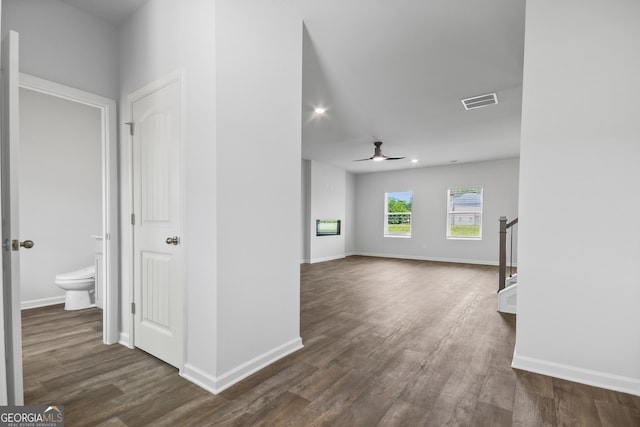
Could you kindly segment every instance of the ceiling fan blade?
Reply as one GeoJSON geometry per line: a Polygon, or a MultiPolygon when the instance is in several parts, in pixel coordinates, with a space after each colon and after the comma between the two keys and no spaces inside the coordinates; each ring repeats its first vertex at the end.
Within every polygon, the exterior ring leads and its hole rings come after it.
{"type": "Polygon", "coordinates": [[[398,160],[403,159],[406,157],[395,156],[397,157],[385,156],[382,152],[381,148],[382,142],[380,141],[375,141],[374,144],[375,148],[374,151],[374,155],[371,157],[363,159],[353,160],[354,161],[361,161],[372,160],[376,161],[383,160],[398,160]]]}

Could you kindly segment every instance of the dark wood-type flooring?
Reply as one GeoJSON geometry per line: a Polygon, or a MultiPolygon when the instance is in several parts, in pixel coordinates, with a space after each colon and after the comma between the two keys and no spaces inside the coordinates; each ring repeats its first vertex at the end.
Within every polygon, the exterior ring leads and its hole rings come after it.
{"type": "Polygon", "coordinates": [[[351,256],[347,259],[301,266],[301,333],[305,347],[215,396],[181,378],[173,368],[139,350],[101,343],[101,313],[96,308],[66,313],[60,305],[23,311],[25,405],[65,405],[65,426],[188,426],[192,425],[283,426],[611,426],[640,426],[640,398],[511,369],[515,330],[515,317],[496,313],[497,268],[492,267],[351,256]]]}

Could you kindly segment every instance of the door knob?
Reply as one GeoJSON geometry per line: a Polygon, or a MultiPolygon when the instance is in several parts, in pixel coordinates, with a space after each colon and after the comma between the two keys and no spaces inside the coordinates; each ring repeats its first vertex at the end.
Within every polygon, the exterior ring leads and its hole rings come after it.
{"type": "Polygon", "coordinates": [[[29,249],[33,247],[34,246],[34,242],[31,240],[26,240],[22,242],[20,242],[20,246],[26,248],[24,249],[29,249]]]}
{"type": "Polygon", "coordinates": [[[179,237],[177,236],[172,236],[174,237],[169,237],[166,239],[166,243],[169,244],[178,245],[179,243],[179,237]]]}
{"type": "Polygon", "coordinates": [[[15,239],[16,240],[12,240],[12,250],[14,251],[18,251],[20,247],[24,247],[25,249],[29,249],[33,247],[35,245],[33,241],[31,240],[27,240],[20,242],[19,240],[15,239]]]}

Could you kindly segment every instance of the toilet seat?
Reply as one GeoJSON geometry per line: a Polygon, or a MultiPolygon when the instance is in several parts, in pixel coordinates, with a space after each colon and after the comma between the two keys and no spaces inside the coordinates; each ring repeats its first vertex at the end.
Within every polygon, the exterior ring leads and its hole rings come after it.
{"type": "Polygon", "coordinates": [[[55,277],[55,283],[80,283],[85,282],[90,279],[92,280],[95,279],[96,270],[94,266],[88,267],[70,272],[60,274],[55,277]]]}

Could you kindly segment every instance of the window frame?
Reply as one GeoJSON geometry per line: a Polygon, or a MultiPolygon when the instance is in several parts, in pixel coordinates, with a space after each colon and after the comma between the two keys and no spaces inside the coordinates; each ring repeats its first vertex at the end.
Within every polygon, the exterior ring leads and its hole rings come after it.
{"type": "Polygon", "coordinates": [[[385,192],[384,203],[383,231],[383,237],[396,238],[412,238],[413,226],[413,191],[388,191],[390,192],[385,192]],[[389,200],[389,195],[396,194],[399,193],[411,193],[411,211],[407,212],[388,212],[389,200]],[[389,224],[388,222],[390,213],[392,215],[409,215],[409,230],[408,234],[394,234],[389,232],[388,228],[389,224]]]}
{"type": "Polygon", "coordinates": [[[478,186],[454,187],[450,187],[447,189],[446,210],[447,208],[446,217],[446,240],[482,240],[483,219],[484,199],[484,190],[483,186],[477,185],[478,186]],[[479,231],[478,236],[463,236],[451,235],[451,226],[456,224],[451,224],[451,216],[461,212],[472,214],[479,216],[479,231]],[[451,197],[452,191],[460,190],[464,190],[467,189],[479,189],[480,201],[480,207],[476,210],[454,211],[452,208],[451,197]]]}

